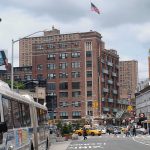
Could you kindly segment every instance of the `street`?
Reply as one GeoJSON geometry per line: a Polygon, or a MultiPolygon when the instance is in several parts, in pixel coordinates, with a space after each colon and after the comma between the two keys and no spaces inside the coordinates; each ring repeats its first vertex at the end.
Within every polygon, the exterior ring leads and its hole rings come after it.
{"type": "Polygon", "coordinates": [[[89,136],[87,140],[83,140],[83,137],[79,137],[80,140],[74,141],[71,142],[67,149],[68,150],[80,149],[81,150],[90,150],[92,149],[97,150],[101,149],[108,150],[143,150],[149,150],[150,148],[150,136],[145,136],[139,135],[136,137],[125,137],[125,135],[116,135],[118,136],[110,135],[103,135],[99,137],[97,136],[89,136]]]}

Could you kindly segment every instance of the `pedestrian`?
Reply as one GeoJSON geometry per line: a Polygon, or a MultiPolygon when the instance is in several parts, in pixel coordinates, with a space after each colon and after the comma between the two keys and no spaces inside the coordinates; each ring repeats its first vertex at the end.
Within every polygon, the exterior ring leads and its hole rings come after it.
{"type": "Polygon", "coordinates": [[[126,137],[130,136],[129,135],[128,128],[126,128],[125,131],[126,137]]]}
{"type": "Polygon", "coordinates": [[[85,141],[87,138],[87,134],[85,126],[83,129],[83,135],[85,141]]]}
{"type": "Polygon", "coordinates": [[[150,125],[149,127],[149,136],[150,134],[150,125]]]}
{"type": "Polygon", "coordinates": [[[134,125],[133,128],[133,136],[136,136],[136,129],[134,125]]]}
{"type": "Polygon", "coordinates": [[[117,128],[114,128],[114,135],[117,136],[117,128]]]}
{"type": "Polygon", "coordinates": [[[111,133],[109,128],[108,127],[107,132],[110,136],[110,132],[111,133]]]}

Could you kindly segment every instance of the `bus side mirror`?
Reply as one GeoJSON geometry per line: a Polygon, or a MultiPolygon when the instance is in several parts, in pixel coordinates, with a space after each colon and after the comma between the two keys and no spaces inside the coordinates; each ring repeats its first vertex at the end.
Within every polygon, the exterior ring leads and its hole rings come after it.
{"type": "Polygon", "coordinates": [[[8,131],[7,125],[6,122],[0,122],[0,133],[3,133],[8,131]]]}

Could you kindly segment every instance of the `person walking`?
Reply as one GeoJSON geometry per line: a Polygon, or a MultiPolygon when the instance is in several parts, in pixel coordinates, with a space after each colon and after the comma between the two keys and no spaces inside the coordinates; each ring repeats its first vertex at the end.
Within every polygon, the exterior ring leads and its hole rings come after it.
{"type": "Polygon", "coordinates": [[[117,128],[114,128],[114,135],[117,136],[117,128]]]}
{"type": "Polygon", "coordinates": [[[83,135],[85,141],[87,138],[87,134],[85,126],[83,129],[83,135]]]}
{"type": "Polygon", "coordinates": [[[111,133],[109,128],[108,127],[107,132],[110,136],[110,132],[111,133]]]}
{"type": "Polygon", "coordinates": [[[134,125],[133,128],[133,136],[136,136],[136,129],[134,125]]]}

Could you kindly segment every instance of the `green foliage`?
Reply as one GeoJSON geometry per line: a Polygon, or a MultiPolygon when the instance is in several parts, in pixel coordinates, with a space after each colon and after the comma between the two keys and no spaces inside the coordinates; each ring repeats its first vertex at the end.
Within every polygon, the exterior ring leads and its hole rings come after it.
{"type": "MultiPolygon", "coordinates": [[[[19,81],[14,81],[13,86],[14,89],[25,89],[25,84],[24,86],[23,82],[19,81]]],[[[3,81],[6,82],[11,88],[11,80],[7,80],[3,81]]]]}
{"type": "Polygon", "coordinates": [[[57,126],[57,129],[61,130],[62,128],[62,123],[63,122],[59,121],[56,126],[57,126]]]}
{"type": "Polygon", "coordinates": [[[70,122],[69,124],[65,123],[63,124],[60,120],[57,124],[57,130],[58,128],[61,133],[63,137],[64,134],[68,134],[72,133],[73,130],[72,125],[70,122]]]}
{"type": "Polygon", "coordinates": [[[70,133],[69,128],[69,126],[65,123],[63,126],[62,131],[62,135],[67,134],[69,134],[70,133]]]}

